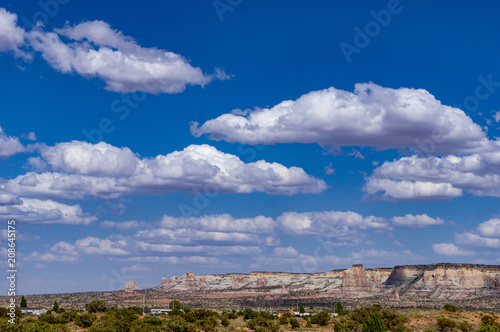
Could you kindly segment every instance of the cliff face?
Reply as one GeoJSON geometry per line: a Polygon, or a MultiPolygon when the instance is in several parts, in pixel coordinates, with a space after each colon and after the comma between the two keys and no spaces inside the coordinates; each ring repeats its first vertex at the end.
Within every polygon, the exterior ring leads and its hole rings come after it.
{"type": "Polygon", "coordinates": [[[180,277],[173,277],[169,279],[162,278],[161,284],[157,289],[166,292],[192,292],[238,294],[242,296],[246,294],[278,295],[293,294],[327,294],[339,297],[352,297],[383,296],[391,300],[399,300],[399,296],[416,296],[434,298],[468,298],[484,296],[500,296],[500,266],[493,266],[462,264],[434,264],[432,265],[398,266],[392,268],[366,269],[361,265],[356,265],[346,270],[336,270],[323,273],[303,274],[286,273],[254,272],[247,274],[204,275],[196,276],[191,273],[187,273],[180,277]]]}

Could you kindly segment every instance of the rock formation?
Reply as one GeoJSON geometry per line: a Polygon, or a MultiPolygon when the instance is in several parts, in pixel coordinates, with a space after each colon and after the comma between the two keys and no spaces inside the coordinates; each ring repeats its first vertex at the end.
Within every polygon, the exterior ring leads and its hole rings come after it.
{"type": "Polygon", "coordinates": [[[354,298],[374,296],[382,296],[388,300],[399,301],[399,296],[413,296],[444,299],[456,299],[500,295],[500,266],[494,266],[467,264],[433,264],[429,265],[397,266],[392,268],[365,269],[362,265],[354,265],[348,269],[309,274],[301,273],[252,272],[248,274],[231,273],[222,275],[204,275],[196,276],[192,273],[187,273],[180,277],[173,277],[169,279],[162,278],[161,283],[156,289],[165,292],[186,292],[221,293],[237,295],[254,294],[261,294],[267,296],[279,295],[324,294],[336,297],[345,297],[354,298]]]}
{"type": "Polygon", "coordinates": [[[126,282],[125,287],[121,289],[127,292],[131,292],[142,289],[138,286],[138,283],[134,280],[130,280],[126,282]]]}

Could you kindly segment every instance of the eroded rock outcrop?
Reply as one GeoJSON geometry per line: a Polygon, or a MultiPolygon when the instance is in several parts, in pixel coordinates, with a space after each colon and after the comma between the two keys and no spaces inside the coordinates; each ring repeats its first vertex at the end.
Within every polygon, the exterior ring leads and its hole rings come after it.
{"type": "Polygon", "coordinates": [[[167,292],[182,292],[229,293],[242,295],[259,293],[267,296],[305,293],[310,294],[325,294],[337,297],[354,297],[381,296],[393,301],[399,301],[400,296],[415,296],[435,298],[457,298],[491,296],[500,296],[500,266],[493,266],[466,264],[433,264],[429,265],[397,266],[392,268],[365,269],[362,265],[357,265],[345,270],[335,270],[322,273],[290,273],[252,272],[248,274],[231,273],[222,275],[204,275],[196,276],[192,273],[187,273],[180,277],[162,278],[161,285],[156,289],[167,292]]]}
{"type": "Polygon", "coordinates": [[[131,292],[142,289],[138,286],[138,283],[134,280],[130,280],[126,282],[125,287],[124,287],[121,289],[127,292],[131,292]]]}

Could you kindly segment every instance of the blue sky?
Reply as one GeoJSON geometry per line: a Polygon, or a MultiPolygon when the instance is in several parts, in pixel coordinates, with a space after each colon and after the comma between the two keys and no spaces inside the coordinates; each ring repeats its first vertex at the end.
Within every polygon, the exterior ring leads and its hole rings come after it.
{"type": "Polygon", "coordinates": [[[118,289],[132,278],[143,288],[159,285],[161,278],[192,272],[196,274],[261,271],[315,272],[349,267],[356,262],[371,267],[448,262],[499,264],[500,216],[497,203],[500,196],[500,44],[496,41],[500,28],[497,2],[447,4],[428,1],[319,1],[312,4],[302,1],[150,1],[147,6],[135,2],[50,0],[22,2],[0,1],[0,128],[0,218],[18,220],[18,292],[26,294],[118,289]]]}

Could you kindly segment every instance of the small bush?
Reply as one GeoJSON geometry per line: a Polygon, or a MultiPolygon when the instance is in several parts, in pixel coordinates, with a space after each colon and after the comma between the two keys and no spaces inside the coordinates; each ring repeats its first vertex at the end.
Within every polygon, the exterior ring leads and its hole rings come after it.
{"type": "Polygon", "coordinates": [[[290,324],[293,329],[297,329],[301,326],[300,325],[297,319],[295,318],[291,318],[289,321],[290,324]]]}
{"type": "Polygon", "coordinates": [[[284,315],[280,317],[279,321],[280,325],[287,325],[288,323],[288,317],[284,315]]]}
{"type": "Polygon", "coordinates": [[[454,321],[450,319],[446,318],[437,318],[437,326],[439,331],[452,331],[457,327],[457,323],[454,321]]]}
{"type": "Polygon", "coordinates": [[[446,311],[453,312],[457,312],[457,307],[451,304],[445,304],[443,307],[444,310],[446,311]]]}
{"type": "Polygon", "coordinates": [[[74,320],[77,325],[81,327],[86,328],[90,327],[97,319],[96,315],[88,313],[84,314],[82,314],[77,316],[74,320]]]}

